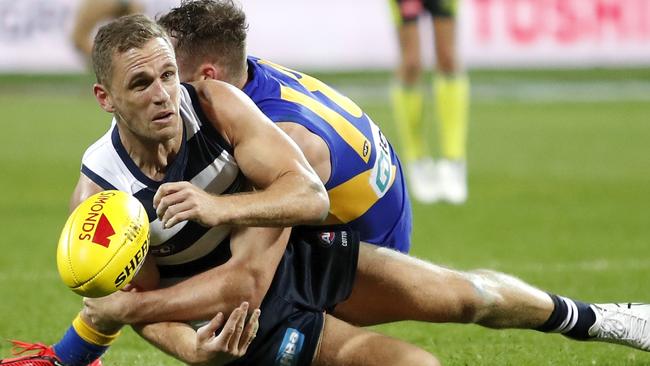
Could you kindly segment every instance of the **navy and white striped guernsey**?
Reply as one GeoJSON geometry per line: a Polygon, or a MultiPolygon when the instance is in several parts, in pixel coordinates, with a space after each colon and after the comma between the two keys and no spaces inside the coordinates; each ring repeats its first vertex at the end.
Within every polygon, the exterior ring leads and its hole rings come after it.
{"type": "Polygon", "coordinates": [[[183,121],[184,138],[177,156],[168,169],[163,181],[157,182],[144,175],[128,154],[121,142],[118,129],[114,120],[109,131],[87,149],[82,159],[81,172],[104,189],[116,189],[132,194],[141,202],[147,211],[151,226],[150,251],[155,257],[161,273],[161,277],[188,277],[227,261],[230,256],[229,240],[230,228],[226,226],[208,228],[191,221],[182,222],[169,229],[164,229],[161,222],[157,217],[152,203],[155,192],[162,183],[180,181],[187,181],[208,192],[215,194],[235,193],[241,189],[244,179],[234,158],[232,148],[206,118],[201,108],[195,89],[190,84],[181,84],[181,95],[180,114],[183,121]]]}

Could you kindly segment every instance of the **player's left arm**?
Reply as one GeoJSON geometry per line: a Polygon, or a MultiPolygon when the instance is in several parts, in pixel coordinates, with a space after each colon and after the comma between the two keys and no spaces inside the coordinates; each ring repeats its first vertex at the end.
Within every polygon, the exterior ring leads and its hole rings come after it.
{"type": "Polygon", "coordinates": [[[165,321],[186,321],[210,319],[219,312],[229,313],[243,302],[248,302],[252,308],[259,308],[270,286],[289,239],[291,228],[238,227],[233,229],[230,240],[232,256],[226,263],[191,277],[172,286],[149,291],[135,292],[118,291],[103,298],[85,298],[83,316],[102,329],[108,325],[150,323],[165,321]]]}
{"type": "Polygon", "coordinates": [[[168,227],[185,220],[195,220],[209,227],[223,224],[253,226],[291,226],[299,224],[320,222],[325,218],[329,209],[329,200],[324,186],[296,144],[266,117],[245,94],[233,86],[214,80],[207,80],[194,84],[204,111],[215,127],[228,141],[233,148],[237,165],[256,190],[252,192],[216,196],[208,194],[186,182],[168,183],[161,186],[154,198],[154,204],[163,223],[168,227]]]}

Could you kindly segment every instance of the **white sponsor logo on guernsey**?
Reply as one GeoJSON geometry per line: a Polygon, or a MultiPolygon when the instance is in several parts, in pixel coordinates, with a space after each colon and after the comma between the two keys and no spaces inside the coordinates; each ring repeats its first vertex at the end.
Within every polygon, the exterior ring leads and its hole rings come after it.
{"type": "Polygon", "coordinates": [[[348,243],[348,239],[347,237],[348,235],[346,231],[342,231],[341,234],[341,238],[342,246],[347,247],[348,243]]]}
{"type": "Polygon", "coordinates": [[[336,234],[333,232],[323,232],[320,234],[320,238],[322,242],[328,246],[331,246],[334,242],[336,234]]]}
{"type": "Polygon", "coordinates": [[[292,366],[296,365],[298,359],[304,342],[304,335],[299,331],[292,328],[288,328],[285,333],[283,340],[276,356],[275,363],[276,366],[292,366]]]}

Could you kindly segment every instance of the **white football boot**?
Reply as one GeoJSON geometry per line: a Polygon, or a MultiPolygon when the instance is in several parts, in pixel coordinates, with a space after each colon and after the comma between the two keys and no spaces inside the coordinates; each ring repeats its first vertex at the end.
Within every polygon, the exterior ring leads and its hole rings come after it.
{"type": "Polygon", "coordinates": [[[438,180],[436,174],[435,164],[432,158],[426,157],[408,163],[406,167],[407,180],[411,194],[415,199],[421,203],[427,204],[436,203],[439,199],[439,193],[438,180]]]}
{"type": "Polygon", "coordinates": [[[465,203],[468,196],[467,177],[466,164],[465,160],[452,160],[442,159],[436,164],[437,172],[437,176],[439,183],[439,199],[448,203],[458,205],[465,203]]]}
{"type": "Polygon", "coordinates": [[[621,344],[646,351],[650,351],[650,304],[632,303],[613,303],[609,304],[594,304],[590,306],[596,315],[596,320],[588,332],[590,336],[594,337],[593,340],[621,344]]]}

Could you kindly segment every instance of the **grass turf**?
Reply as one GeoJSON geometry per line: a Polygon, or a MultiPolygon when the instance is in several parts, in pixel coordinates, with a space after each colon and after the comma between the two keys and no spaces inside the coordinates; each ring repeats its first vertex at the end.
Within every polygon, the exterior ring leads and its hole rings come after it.
{"type": "MultiPolygon", "coordinates": [[[[578,83],[599,80],[617,87],[630,78],[649,84],[648,70],[596,71],[578,73],[558,71],[528,72],[479,72],[472,75],[476,92],[472,105],[469,150],[470,201],[464,206],[414,204],[415,225],[413,255],[462,269],[489,268],[512,273],[547,290],[587,301],[650,301],[644,282],[650,277],[650,260],[646,251],[650,234],[648,140],[650,133],[650,108],[645,100],[574,100],[570,94],[565,101],[487,96],[492,85],[508,88],[544,82],[578,83]]],[[[78,177],[80,157],[86,147],[108,128],[109,115],[99,109],[90,94],[90,78],[78,77],[0,77],[0,107],[4,137],[0,149],[2,175],[0,200],[2,229],[0,267],[0,337],[51,343],[57,341],[79,309],[80,298],[64,287],[56,274],[55,249],[60,229],[66,219],[68,198],[78,177]]],[[[557,335],[548,336],[531,331],[494,331],[468,325],[431,325],[410,322],[381,326],[374,329],[420,345],[450,365],[649,365],[650,356],[624,347],[603,344],[570,342],[557,335]]],[[[388,85],[387,74],[320,76],[351,94],[398,146],[385,93],[366,93],[356,85],[388,85]]],[[[127,329],[105,358],[105,365],[174,365],[179,363],[155,350],[127,329]]],[[[8,343],[0,343],[0,355],[9,355],[8,343]]]]}

